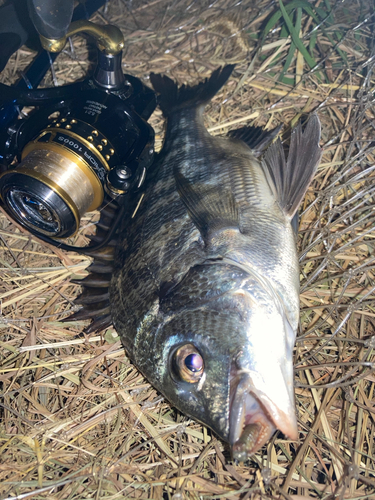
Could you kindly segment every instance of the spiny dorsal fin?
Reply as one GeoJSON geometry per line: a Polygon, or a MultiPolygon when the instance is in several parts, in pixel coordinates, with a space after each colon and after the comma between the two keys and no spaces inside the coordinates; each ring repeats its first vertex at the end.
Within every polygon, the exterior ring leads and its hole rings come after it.
{"type": "Polygon", "coordinates": [[[223,229],[235,228],[239,229],[239,210],[233,195],[228,189],[219,189],[215,187],[199,184],[192,184],[175,168],[174,173],[177,189],[182,201],[188,210],[189,215],[204,239],[207,239],[209,232],[214,232],[223,229]]]}
{"type": "Polygon", "coordinates": [[[320,122],[317,115],[313,114],[309,119],[304,131],[300,123],[292,132],[290,147],[287,162],[285,160],[285,156],[282,144],[279,139],[269,147],[264,156],[264,161],[265,169],[268,173],[272,181],[276,196],[282,209],[292,219],[302,201],[318,167],[323,152],[319,146],[320,134],[320,122]]]}
{"type": "Polygon", "coordinates": [[[159,104],[165,117],[179,110],[190,107],[197,107],[208,103],[218,91],[226,82],[233,71],[234,65],[228,65],[214,71],[208,79],[193,86],[183,85],[180,87],[171,79],[167,76],[158,74],[151,73],[150,78],[152,85],[156,92],[160,94],[159,99],[159,104]]]}
{"type": "Polygon", "coordinates": [[[281,125],[270,131],[267,131],[260,127],[255,127],[249,126],[230,131],[227,135],[232,138],[241,140],[247,144],[252,150],[255,156],[260,156],[268,147],[279,133],[283,125],[281,125]]]}

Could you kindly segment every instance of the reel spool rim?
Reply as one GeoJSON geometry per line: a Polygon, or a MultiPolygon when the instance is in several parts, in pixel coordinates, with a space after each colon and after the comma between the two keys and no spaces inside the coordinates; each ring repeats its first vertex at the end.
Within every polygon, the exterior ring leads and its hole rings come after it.
{"type": "Polygon", "coordinates": [[[15,219],[29,230],[54,238],[64,238],[72,236],[79,230],[81,218],[84,214],[100,207],[104,199],[104,188],[100,180],[89,164],[78,155],[58,144],[33,141],[27,144],[23,151],[21,162],[13,169],[3,172],[0,176],[0,197],[8,208],[15,219]],[[44,204],[49,212],[54,213],[59,227],[52,231],[42,227],[38,220],[37,211],[34,224],[32,218],[32,210],[26,207],[20,196],[13,196],[16,191],[37,200],[39,204],[44,204]],[[45,189],[54,194],[59,198],[54,198],[56,206],[47,202],[50,195],[45,189]],[[74,182],[78,171],[84,180],[84,184],[74,182]],[[30,191],[30,182],[31,178],[39,183],[30,191]],[[58,168],[53,171],[51,160],[53,159],[58,168]],[[85,204],[85,196],[90,197],[89,204],[85,204]],[[70,226],[65,224],[68,219],[70,226]],[[74,185],[72,190],[72,180],[74,185]]]}
{"type": "MultiPolygon", "coordinates": [[[[65,238],[74,234],[78,230],[77,220],[73,212],[70,208],[55,190],[51,190],[49,186],[36,176],[30,176],[13,170],[3,173],[0,177],[0,195],[3,202],[14,219],[29,231],[31,231],[35,234],[39,234],[53,238],[59,237],[55,234],[61,235],[60,237],[65,238]],[[12,195],[16,192],[20,193],[42,203],[51,212],[57,215],[58,223],[58,232],[48,230],[39,226],[24,214],[20,214],[23,209],[21,205],[16,205],[11,202],[15,200],[12,195]],[[65,214],[65,219],[58,215],[58,202],[61,206],[60,213],[64,210],[65,214]],[[48,189],[47,196],[40,196],[43,189],[48,189]],[[54,200],[53,204],[48,203],[48,198],[52,196],[54,200]]],[[[30,210],[24,209],[25,213],[30,210]]]]}

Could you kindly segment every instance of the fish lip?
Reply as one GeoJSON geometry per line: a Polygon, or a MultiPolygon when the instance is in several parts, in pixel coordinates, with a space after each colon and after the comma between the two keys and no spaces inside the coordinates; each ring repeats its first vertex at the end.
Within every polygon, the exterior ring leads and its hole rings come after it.
{"type": "Polygon", "coordinates": [[[229,442],[234,460],[244,461],[257,451],[270,439],[272,435],[277,429],[281,431],[288,437],[296,441],[298,437],[297,423],[295,415],[287,414],[275,405],[265,393],[257,389],[252,380],[251,372],[237,372],[236,376],[231,379],[230,387],[229,442]]]}

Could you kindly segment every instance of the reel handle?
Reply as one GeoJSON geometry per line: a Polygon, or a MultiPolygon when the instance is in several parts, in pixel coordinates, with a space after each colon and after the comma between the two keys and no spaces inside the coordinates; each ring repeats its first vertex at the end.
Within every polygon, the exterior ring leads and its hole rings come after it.
{"type": "Polygon", "coordinates": [[[121,30],[113,25],[103,25],[101,26],[86,20],[81,20],[71,23],[68,29],[63,36],[57,39],[50,38],[40,35],[41,42],[44,49],[50,52],[60,52],[64,47],[68,37],[79,33],[84,32],[92,36],[96,41],[97,48],[102,52],[108,55],[116,55],[120,53],[124,47],[124,39],[121,30]]]}
{"type": "Polygon", "coordinates": [[[71,23],[73,11],[73,0],[28,0],[30,15],[38,32],[42,46],[47,52],[57,53],[62,51],[69,37],[82,32],[87,33],[95,39],[99,54],[97,67],[94,74],[94,80],[97,85],[107,90],[120,90],[124,85],[125,81],[121,66],[122,49],[124,48],[124,39],[120,29],[112,25],[107,25],[101,26],[86,20],[78,20],[71,23]]]}

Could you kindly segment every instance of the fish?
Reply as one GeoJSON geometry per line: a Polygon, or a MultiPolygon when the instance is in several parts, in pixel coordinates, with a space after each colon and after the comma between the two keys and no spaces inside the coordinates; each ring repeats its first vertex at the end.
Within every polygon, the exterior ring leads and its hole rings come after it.
{"type": "Polygon", "coordinates": [[[280,129],[266,131],[259,127],[243,127],[224,136],[211,136],[204,124],[204,108],[230,78],[234,66],[228,65],[213,72],[210,77],[194,86],[179,85],[166,75],[151,74],[150,78],[166,121],[164,142],[153,169],[136,216],[119,230],[109,274],[106,264],[107,283],[88,277],[100,298],[109,293],[110,313],[104,323],[112,322],[132,362],[168,401],[186,415],[212,429],[218,437],[229,444],[233,459],[243,462],[263,446],[277,429],[293,441],[298,439],[293,380],[293,353],[299,317],[299,271],[295,227],[297,211],[313,178],[321,158],[319,118],[313,113],[304,128],[300,124],[292,131],[287,160],[280,139],[274,140],[280,129]]]}

